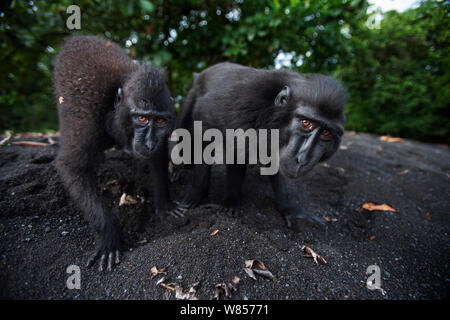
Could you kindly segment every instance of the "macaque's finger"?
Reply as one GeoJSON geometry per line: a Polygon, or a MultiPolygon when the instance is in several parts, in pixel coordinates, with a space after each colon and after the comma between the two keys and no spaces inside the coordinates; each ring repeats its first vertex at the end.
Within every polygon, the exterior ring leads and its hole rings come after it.
{"type": "Polygon", "coordinates": [[[292,228],[291,216],[289,215],[283,215],[283,217],[287,227],[290,228],[292,228]]]}
{"type": "Polygon", "coordinates": [[[114,258],[114,253],[112,252],[110,252],[108,256],[107,269],[108,272],[111,272],[112,271],[112,267],[114,258]]]}
{"type": "Polygon", "coordinates": [[[173,210],[168,211],[169,215],[170,215],[176,218],[180,218],[184,217],[184,214],[182,213],[183,212],[177,209],[175,209],[173,210]]]}
{"type": "MultiPolygon", "coordinates": [[[[301,220],[302,219],[308,221],[313,224],[320,227],[324,227],[325,226],[325,222],[320,218],[317,216],[313,214],[305,214],[303,211],[302,213],[298,213],[295,217],[297,220],[301,220]]],[[[296,221],[295,223],[297,223],[296,221]]]]}
{"type": "Polygon", "coordinates": [[[177,217],[182,218],[186,215],[183,214],[188,210],[184,208],[177,208],[173,210],[174,213],[177,217]]]}
{"type": "Polygon", "coordinates": [[[101,272],[104,270],[105,266],[106,254],[102,254],[102,256],[100,258],[99,266],[98,271],[101,272]]]}
{"type": "Polygon", "coordinates": [[[90,256],[86,264],[86,267],[89,268],[90,268],[97,259],[99,255],[99,251],[96,251],[95,253],[90,256]]]}
{"type": "Polygon", "coordinates": [[[115,264],[118,265],[120,262],[120,251],[118,250],[116,250],[115,264]]]}

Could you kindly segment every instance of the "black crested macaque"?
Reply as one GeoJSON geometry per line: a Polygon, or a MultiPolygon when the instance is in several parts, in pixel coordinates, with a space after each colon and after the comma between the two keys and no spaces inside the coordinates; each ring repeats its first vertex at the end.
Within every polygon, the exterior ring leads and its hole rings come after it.
{"type": "Polygon", "coordinates": [[[150,163],[153,187],[154,203],[157,211],[177,215],[181,213],[170,200],[168,186],[168,138],[174,127],[175,115],[171,95],[165,84],[165,75],[153,66],[135,63],[118,44],[96,36],[72,36],[64,41],[56,60],[54,71],[54,89],[57,101],[60,131],[60,147],[55,165],[63,183],[73,199],[80,207],[86,219],[96,234],[96,251],[88,260],[87,267],[91,266],[96,260],[100,259],[99,271],[103,270],[106,264],[108,272],[112,270],[113,265],[120,262],[121,235],[117,216],[107,204],[100,192],[95,173],[96,166],[103,158],[103,152],[113,146],[150,163]]]}
{"type": "MultiPolygon", "coordinates": [[[[177,127],[187,129],[192,135],[193,121],[202,121],[202,128],[217,128],[225,135],[225,129],[279,129],[279,159],[280,171],[270,177],[276,200],[276,208],[283,216],[288,226],[293,228],[294,217],[324,224],[322,220],[308,210],[303,210],[289,198],[285,178],[296,179],[309,171],[319,162],[329,159],[338,150],[344,130],[345,118],[344,109],[346,101],[346,91],[335,79],[321,74],[300,74],[286,70],[268,70],[256,69],[231,63],[220,63],[206,69],[197,76],[192,87],[185,100],[177,127]]],[[[221,207],[227,213],[235,213],[240,204],[240,192],[246,169],[246,164],[226,164],[226,185],[225,196],[221,207]]],[[[190,192],[180,205],[182,209],[196,207],[206,195],[209,188],[210,166],[203,164],[194,164],[194,178],[190,192]]],[[[245,151],[248,156],[248,144],[245,151]]]]}

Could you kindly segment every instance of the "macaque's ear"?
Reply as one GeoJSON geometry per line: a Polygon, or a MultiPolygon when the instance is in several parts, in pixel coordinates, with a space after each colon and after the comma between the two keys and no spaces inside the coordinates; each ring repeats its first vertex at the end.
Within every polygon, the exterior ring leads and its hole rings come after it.
{"type": "Polygon", "coordinates": [[[275,106],[280,107],[286,106],[290,98],[291,92],[290,88],[288,86],[284,86],[282,90],[280,91],[275,99],[275,106]]]}
{"type": "Polygon", "coordinates": [[[116,107],[122,102],[123,96],[122,88],[119,87],[117,92],[115,101],[114,106],[115,107],[116,107]]]}

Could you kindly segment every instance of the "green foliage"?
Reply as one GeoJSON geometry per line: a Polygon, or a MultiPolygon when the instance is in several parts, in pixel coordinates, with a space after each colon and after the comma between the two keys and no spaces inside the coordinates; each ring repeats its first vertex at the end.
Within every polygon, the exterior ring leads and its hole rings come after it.
{"type": "Polygon", "coordinates": [[[71,31],[66,28],[66,8],[74,2],[63,0],[51,1],[14,1],[0,16],[0,72],[0,129],[29,130],[57,130],[57,115],[52,91],[51,74],[54,59],[63,38],[71,34],[98,34],[117,42],[134,58],[165,67],[169,85],[178,107],[192,84],[192,74],[220,61],[231,61],[260,68],[274,68],[275,58],[283,51],[291,56],[291,67],[300,72],[319,72],[333,75],[344,81],[349,90],[348,127],[355,130],[392,134],[424,139],[448,137],[447,117],[442,114],[449,98],[448,11],[448,4],[426,1],[418,8],[400,14],[390,11],[383,20],[381,29],[370,29],[366,27],[368,5],[366,0],[310,0],[306,1],[292,0],[225,0],[211,1],[189,0],[142,0],[136,1],[118,0],[81,0],[75,2],[81,9],[81,31],[71,31]]]}
{"type": "Polygon", "coordinates": [[[401,14],[395,11],[388,12],[382,21],[379,29],[361,29],[355,38],[361,41],[353,46],[352,62],[341,70],[340,74],[347,86],[350,94],[348,109],[348,129],[408,137],[425,140],[444,141],[448,142],[450,130],[448,113],[450,100],[449,57],[450,26],[449,21],[449,4],[439,3],[432,1],[424,1],[418,8],[409,10],[401,14]]]}

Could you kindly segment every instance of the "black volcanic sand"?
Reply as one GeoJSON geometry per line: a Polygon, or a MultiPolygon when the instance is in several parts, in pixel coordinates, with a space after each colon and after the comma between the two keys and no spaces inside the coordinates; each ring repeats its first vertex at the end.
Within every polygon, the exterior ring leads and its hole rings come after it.
{"type": "MultiPolygon", "coordinates": [[[[120,151],[111,150],[105,153],[106,160],[99,171],[98,178],[104,194],[119,213],[126,246],[121,264],[110,273],[85,268],[84,263],[94,248],[94,238],[76,206],[69,198],[56,173],[53,162],[58,144],[43,147],[15,146],[9,142],[0,148],[0,296],[4,298],[24,299],[175,299],[175,292],[155,284],[161,276],[151,279],[151,267],[167,268],[166,283],[174,283],[186,289],[194,282],[201,281],[197,294],[198,299],[213,299],[217,283],[231,281],[235,275],[241,279],[233,299],[447,299],[449,276],[449,207],[450,173],[449,150],[447,146],[427,144],[408,140],[395,143],[382,142],[377,136],[349,132],[345,136],[341,149],[331,160],[318,166],[298,183],[292,183],[290,190],[303,208],[329,220],[323,229],[305,222],[298,233],[286,228],[280,215],[275,211],[269,179],[260,175],[257,168],[250,168],[245,179],[242,215],[234,218],[218,213],[212,209],[199,208],[189,211],[185,220],[155,215],[148,168],[120,151]],[[248,277],[243,268],[246,259],[260,259],[276,278],[276,282],[258,276],[256,281],[248,277]],[[376,264],[380,267],[383,295],[380,290],[371,291],[366,286],[366,267],[376,264]],[[73,264],[81,266],[81,290],[69,290],[66,286],[66,268],[73,264]],[[303,257],[301,249],[304,244],[326,259],[328,263],[316,265],[313,260],[303,257]],[[385,203],[398,210],[394,212],[362,210],[364,202],[385,203]],[[141,196],[143,203],[119,207],[119,199],[124,192],[134,197],[141,196]],[[117,178],[118,184],[107,184],[117,178]],[[210,235],[217,228],[218,234],[210,235]]],[[[209,202],[217,202],[223,194],[223,167],[217,166],[213,171],[209,202]]],[[[189,176],[189,171],[170,187],[174,200],[182,199],[188,187],[189,176]]]]}

